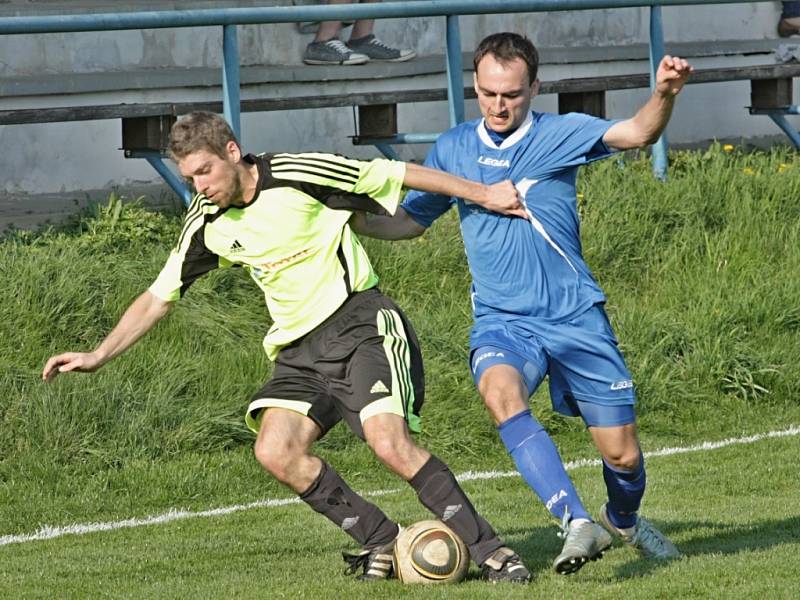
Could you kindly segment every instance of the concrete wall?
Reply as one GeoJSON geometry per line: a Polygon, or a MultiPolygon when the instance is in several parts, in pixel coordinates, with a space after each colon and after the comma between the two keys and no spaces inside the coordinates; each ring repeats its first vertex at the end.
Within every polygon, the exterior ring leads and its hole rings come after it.
{"type": "MultiPolygon", "coordinates": [[[[154,101],[219,100],[220,89],[206,85],[190,87],[148,86],[148,75],[217,69],[221,64],[221,27],[209,28],[0,36],[0,109],[154,101]],[[81,77],[99,77],[87,86],[81,77]],[[108,81],[111,91],[101,91],[103,81],[108,81]],[[120,82],[131,81],[130,89],[120,82]]],[[[156,184],[161,180],[143,160],[125,160],[120,152],[121,128],[119,121],[0,126],[0,195],[57,194],[67,192],[156,184]]],[[[462,48],[469,52],[485,34],[506,29],[529,35],[542,50],[541,80],[568,77],[645,72],[648,65],[642,53],[648,38],[648,8],[607,10],[471,16],[460,18],[462,48]],[[566,64],[570,49],[605,51],[608,47],[638,49],[623,60],[566,64]]],[[[300,63],[303,49],[313,36],[299,33],[294,24],[239,27],[242,65],[268,65],[259,84],[243,88],[243,97],[268,97],[445,86],[443,65],[414,76],[396,66],[337,67],[314,71],[300,63]]],[[[770,63],[780,5],[776,2],[663,8],[667,51],[712,54],[701,49],[720,41],[758,51],[748,56],[734,55],[700,56],[692,61],[699,67],[770,63]]],[[[327,149],[358,156],[375,156],[374,148],[352,146],[347,136],[355,133],[351,108],[243,114],[243,145],[253,151],[327,149]]],[[[749,84],[740,83],[689,86],[681,96],[669,132],[672,143],[690,143],[713,138],[759,137],[779,133],[765,117],[748,117],[749,84]]],[[[445,21],[444,17],[379,21],[375,32],[389,43],[415,48],[421,57],[444,54],[445,21]]],[[[0,16],[120,11],[119,2],[79,0],[0,1],[0,16]]],[[[436,131],[447,127],[446,103],[399,106],[399,123],[401,131],[436,131]]],[[[242,1],[216,2],[138,0],[136,10],[258,6],[264,2],[242,1]]],[[[607,103],[610,117],[628,117],[647,97],[646,89],[609,93],[607,103]]],[[[399,151],[407,159],[424,157],[425,146],[404,146],[399,151]]],[[[534,102],[537,110],[556,110],[556,97],[540,97],[534,102]]],[[[465,63],[465,85],[471,84],[469,59],[465,63]]],[[[468,102],[468,117],[477,116],[473,102],[468,102]]],[[[271,5],[289,5],[293,2],[279,0],[271,5]]]]}

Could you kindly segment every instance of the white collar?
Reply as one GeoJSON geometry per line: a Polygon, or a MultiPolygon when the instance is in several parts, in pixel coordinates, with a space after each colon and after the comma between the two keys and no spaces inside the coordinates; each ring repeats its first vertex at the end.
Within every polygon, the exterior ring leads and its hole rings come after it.
{"type": "Polygon", "coordinates": [[[524,122],[509,136],[502,141],[499,146],[494,142],[487,131],[485,123],[485,119],[481,119],[477,126],[477,133],[484,144],[494,149],[506,149],[512,146],[520,140],[525,135],[532,125],[533,121],[532,116],[532,112],[529,112],[524,122]]]}

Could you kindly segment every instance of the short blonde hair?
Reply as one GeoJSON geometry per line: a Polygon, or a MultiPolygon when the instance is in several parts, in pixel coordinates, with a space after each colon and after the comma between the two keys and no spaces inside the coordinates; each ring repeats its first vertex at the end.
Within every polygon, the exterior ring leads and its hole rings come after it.
{"type": "Polygon", "coordinates": [[[171,157],[175,160],[180,160],[195,152],[206,150],[224,159],[226,155],[226,147],[230,141],[238,142],[230,126],[221,116],[214,113],[202,111],[196,111],[186,115],[173,124],[170,132],[169,143],[169,150],[171,157]]]}

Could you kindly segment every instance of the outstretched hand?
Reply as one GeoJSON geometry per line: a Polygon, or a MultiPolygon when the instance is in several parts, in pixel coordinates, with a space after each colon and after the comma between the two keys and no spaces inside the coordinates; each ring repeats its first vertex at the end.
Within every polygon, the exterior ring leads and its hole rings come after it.
{"type": "Polygon", "coordinates": [[[521,197],[517,189],[510,180],[505,180],[488,186],[488,201],[482,206],[490,211],[510,216],[514,216],[527,218],[527,214],[521,197]]]}
{"type": "Polygon", "coordinates": [[[662,95],[673,97],[679,93],[685,84],[694,69],[686,60],[679,57],[673,57],[669,55],[665,55],[660,62],[656,75],[656,92],[662,95]]]}
{"type": "Polygon", "coordinates": [[[81,353],[69,352],[51,357],[47,362],[42,373],[42,379],[45,381],[51,381],[59,373],[72,371],[81,372],[93,372],[99,368],[102,364],[100,358],[94,353],[81,353]]]}

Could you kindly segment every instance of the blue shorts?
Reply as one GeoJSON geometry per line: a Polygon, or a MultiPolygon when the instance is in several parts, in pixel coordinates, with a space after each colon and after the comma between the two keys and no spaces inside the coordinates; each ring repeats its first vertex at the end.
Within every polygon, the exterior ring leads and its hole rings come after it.
{"type": "Polygon", "coordinates": [[[602,305],[597,304],[571,321],[555,324],[506,315],[490,315],[477,318],[470,336],[470,360],[473,376],[476,386],[486,368],[499,364],[510,365],[520,373],[531,396],[547,374],[553,410],[567,416],[581,416],[587,425],[603,427],[622,425],[635,422],[635,394],[631,376],[618,347],[618,343],[602,305]]]}

